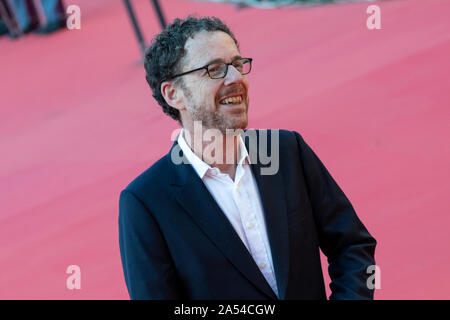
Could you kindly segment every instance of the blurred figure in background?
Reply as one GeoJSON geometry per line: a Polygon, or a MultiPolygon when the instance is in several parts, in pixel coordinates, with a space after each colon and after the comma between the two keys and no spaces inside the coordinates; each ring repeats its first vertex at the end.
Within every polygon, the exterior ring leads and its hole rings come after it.
{"type": "Polygon", "coordinates": [[[33,31],[46,34],[64,27],[66,18],[64,5],[62,0],[0,0],[0,35],[5,33],[12,38],[17,38],[29,32],[33,31]]]}

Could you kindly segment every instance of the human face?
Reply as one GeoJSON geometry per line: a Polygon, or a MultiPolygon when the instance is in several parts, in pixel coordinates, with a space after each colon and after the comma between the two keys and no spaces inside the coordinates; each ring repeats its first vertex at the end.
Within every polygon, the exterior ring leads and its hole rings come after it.
{"type": "MultiPolygon", "coordinates": [[[[249,82],[246,75],[241,75],[233,66],[229,66],[226,78],[218,79],[211,79],[205,70],[201,70],[182,77],[186,109],[181,113],[184,127],[192,128],[194,121],[201,121],[204,128],[216,128],[225,134],[227,129],[245,129],[248,122],[248,111],[249,99],[248,94],[249,82]],[[225,98],[241,96],[242,102],[235,104],[223,103],[225,98]]],[[[225,62],[230,62],[239,57],[240,53],[233,39],[227,33],[220,31],[209,32],[203,31],[195,34],[193,38],[189,38],[185,44],[186,54],[181,62],[183,66],[181,72],[197,68],[208,64],[212,61],[219,59],[225,62]]]]}

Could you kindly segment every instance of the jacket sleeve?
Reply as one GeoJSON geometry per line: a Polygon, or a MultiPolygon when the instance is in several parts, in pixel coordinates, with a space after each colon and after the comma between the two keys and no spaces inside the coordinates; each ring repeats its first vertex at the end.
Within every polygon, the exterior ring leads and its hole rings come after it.
{"type": "Polygon", "coordinates": [[[376,245],[376,241],[369,233],[357,216],[355,211],[350,202],[319,159],[298,133],[295,133],[310,199],[318,232],[320,248],[327,257],[329,265],[328,270],[331,281],[330,288],[332,292],[330,299],[373,299],[373,289],[369,289],[367,285],[368,276],[372,275],[367,273],[367,268],[371,265],[375,265],[374,254],[376,245]]]}
{"type": "Polygon", "coordinates": [[[123,190],[121,193],[119,203],[119,239],[120,251],[125,279],[129,294],[131,299],[135,300],[152,299],[179,299],[179,286],[176,273],[168,248],[161,232],[154,218],[145,206],[131,191],[123,190]]]}

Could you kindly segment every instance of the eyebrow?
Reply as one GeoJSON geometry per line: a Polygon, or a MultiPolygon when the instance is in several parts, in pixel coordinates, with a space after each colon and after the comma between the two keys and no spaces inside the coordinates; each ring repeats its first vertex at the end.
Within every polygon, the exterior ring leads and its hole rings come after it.
{"type": "MultiPolygon", "coordinates": [[[[215,58],[217,59],[214,59],[205,64],[204,66],[211,65],[209,64],[220,62],[224,62],[224,60],[220,58],[215,58]]],[[[232,61],[234,61],[238,59],[242,59],[243,58],[239,55],[237,55],[232,58],[232,61]]]]}

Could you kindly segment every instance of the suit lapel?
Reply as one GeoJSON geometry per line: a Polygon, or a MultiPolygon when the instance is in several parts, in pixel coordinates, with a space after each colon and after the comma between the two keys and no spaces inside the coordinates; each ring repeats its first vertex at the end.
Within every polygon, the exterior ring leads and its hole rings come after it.
{"type": "MultiPolygon", "coordinates": [[[[207,189],[202,181],[195,172],[191,165],[183,163],[176,165],[169,159],[174,168],[174,173],[171,177],[171,183],[178,190],[175,190],[175,198],[183,209],[191,216],[194,221],[205,234],[238,270],[250,281],[263,292],[272,298],[276,298],[275,294],[261,273],[253,259],[230,223],[207,189]]],[[[175,141],[172,148],[179,147],[175,141]]]]}
{"type": "MultiPolygon", "coordinates": [[[[264,167],[259,160],[259,155],[257,162],[251,165],[253,173],[259,189],[261,199],[264,209],[267,231],[271,248],[272,256],[280,299],[285,299],[286,290],[289,272],[289,239],[287,219],[287,210],[283,179],[280,171],[273,175],[262,175],[260,170],[264,167]]],[[[270,146],[270,131],[268,130],[268,137],[266,141],[268,141],[268,155],[271,151],[270,146]]],[[[248,141],[246,141],[247,151],[249,148],[248,141]]],[[[257,131],[258,138],[262,131],[257,131]]]]}

